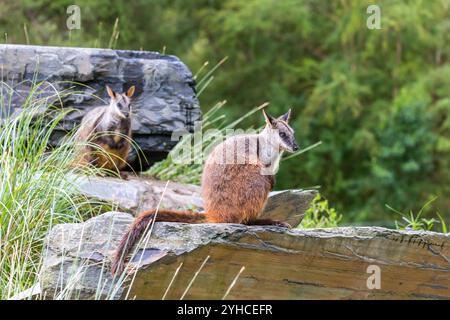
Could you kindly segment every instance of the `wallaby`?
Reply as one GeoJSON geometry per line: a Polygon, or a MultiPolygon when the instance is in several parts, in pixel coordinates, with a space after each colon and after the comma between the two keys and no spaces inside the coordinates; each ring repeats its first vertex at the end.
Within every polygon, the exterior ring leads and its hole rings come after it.
{"type": "Polygon", "coordinates": [[[161,209],[144,211],[138,215],[122,239],[115,254],[110,271],[114,274],[122,272],[125,259],[138,239],[152,221],[180,222],[191,223],[237,223],[251,225],[273,225],[285,227],[290,227],[286,222],[259,218],[265,206],[268,196],[274,185],[274,175],[283,151],[293,152],[299,149],[295,140],[294,131],[288,124],[291,113],[291,109],[279,118],[273,118],[263,110],[266,123],[265,129],[258,134],[245,134],[232,136],[213,148],[206,161],[202,176],[202,194],[205,210],[204,214],[187,211],[165,210],[161,209]]]}
{"type": "Polygon", "coordinates": [[[109,105],[101,106],[97,107],[86,113],[82,120],[79,128],[75,135],[75,140],[78,144],[77,156],[73,166],[83,166],[89,164],[102,168],[115,171],[119,171],[125,167],[127,163],[127,159],[131,149],[131,119],[132,115],[131,104],[131,98],[136,90],[134,86],[130,87],[126,93],[119,94],[115,92],[108,86],[105,87],[110,99],[109,105]]]}

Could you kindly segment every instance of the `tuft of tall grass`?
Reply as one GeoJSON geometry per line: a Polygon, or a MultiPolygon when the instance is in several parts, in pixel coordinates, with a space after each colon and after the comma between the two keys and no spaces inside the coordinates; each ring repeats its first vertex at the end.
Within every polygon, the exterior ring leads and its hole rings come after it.
{"type": "Polygon", "coordinates": [[[422,216],[424,213],[424,211],[439,197],[435,196],[430,198],[422,207],[417,214],[410,210],[409,213],[405,213],[398,210],[386,204],[386,207],[390,210],[400,215],[401,217],[401,221],[395,221],[396,229],[403,230],[416,230],[431,231],[435,230],[439,232],[446,233],[448,232],[448,228],[447,224],[445,220],[439,212],[436,212],[438,219],[434,218],[426,218],[422,216]],[[437,226],[440,225],[440,231],[437,226]]]}
{"type": "MultiPolygon", "coordinates": [[[[99,203],[81,196],[77,191],[71,165],[74,158],[73,149],[73,139],[66,139],[61,145],[50,152],[47,146],[52,133],[68,111],[62,111],[57,107],[63,95],[73,94],[69,91],[59,92],[55,89],[48,95],[48,88],[52,86],[44,81],[33,85],[20,112],[8,116],[10,102],[15,90],[4,83],[0,83],[1,96],[0,110],[4,116],[0,123],[0,300],[9,298],[29,287],[35,283],[40,268],[43,240],[46,234],[55,224],[69,222],[78,222],[97,213],[99,203]],[[45,87],[47,94],[42,95],[45,87]]],[[[94,170],[88,168],[76,170],[94,170]]]]}

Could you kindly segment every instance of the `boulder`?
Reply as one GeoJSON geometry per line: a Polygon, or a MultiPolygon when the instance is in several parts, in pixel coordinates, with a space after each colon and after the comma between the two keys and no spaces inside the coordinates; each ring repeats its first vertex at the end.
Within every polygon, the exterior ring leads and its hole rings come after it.
{"type": "Polygon", "coordinates": [[[446,299],[450,299],[450,235],[431,232],[399,231],[376,227],[346,227],[325,229],[291,230],[278,227],[248,226],[233,224],[206,224],[156,223],[149,237],[143,239],[138,246],[126,272],[118,278],[112,278],[109,272],[109,264],[115,249],[124,233],[134,218],[127,213],[109,212],[78,224],[63,224],[55,226],[46,238],[43,262],[40,278],[41,294],[47,298],[116,299],[222,299],[446,299]]]}
{"type": "MultiPolygon", "coordinates": [[[[6,86],[1,86],[3,101],[0,101],[5,108],[0,112],[0,117],[4,117],[5,113],[15,113],[21,110],[33,84],[44,81],[37,93],[40,97],[55,95],[54,88],[60,92],[68,89],[77,93],[69,95],[61,95],[61,100],[54,101],[58,106],[61,102],[63,107],[76,109],[66,116],[62,124],[55,132],[50,142],[55,146],[64,134],[79,124],[84,114],[94,107],[105,104],[100,98],[106,99],[105,85],[108,85],[116,91],[123,92],[132,85],[137,86],[132,106],[135,115],[132,124],[133,136],[148,161],[141,157],[143,169],[148,168],[149,164],[166,156],[177,141],[172,141],[171,136],[172,132],[192,132],[196,121],[201,120],[201,113],[195,90],[195,83],[191,72],[177,57],[153,52],[103,49],[51,47],[19,45],[0,45],[0,65],[2,69],[1,79],[15,89],[10,102],[6,86]]],[[[134,152],[130,163],[139,171],[140,165],[134,152]]]]}

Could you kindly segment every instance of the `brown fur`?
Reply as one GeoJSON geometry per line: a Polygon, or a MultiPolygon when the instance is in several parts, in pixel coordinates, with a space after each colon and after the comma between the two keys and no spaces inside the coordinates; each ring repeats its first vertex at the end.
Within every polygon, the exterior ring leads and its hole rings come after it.
{"type": "Polygon", "coordinates": [[[257,147],[257,136],[237,136],[228,139],[214,149],[209,156],[205,164],[202,177],[202,194],[204,201],[205,210],[209,221],[213,222],[238,223],[250,224],[257,219],[264,208],[270,191],[272,190],[274,183],[274,176],[270,175],[261,175],[261,171],[263,164],[257,159],[252,159],[251,146],[257,147]],[[235,164],[226,164],[227,155],[237,155],[240,144],[246,152],[241,155],[242,159],[234,158],[235,164]],[[238,163],[239,160],[245,163],[238,163]]]}
{"type": "MultiPolygon", "coordinates": [[[[117,107],[109,106],[97,107],[87,113],[83,118],[79,129],[76,134],[75,139],[79,144],[77,152],[78,154],[72,166],[85,166],[89,164],[112,171],[119,171],[127,165],[127,161],[131,148],[131,115],[129,111],[125,116],[117,107]]],[[[134,92],[134,86],[128,90],[127,95],[114,93],[108,86],[107,90],[112,102],[119,101],[121,105],[128,107],[130,99],[134,92]]]]}
{"type": "MultiPolygon", "coordinates": [[[[284,222],[267,219],[258,219],[267,202],[268,196],[274,185],[274,175],[263,175],[261,170],[268,166],[259,155],[263,141],[261,135],[240,135],[229,138],[215,147],[208,157],[203,170],[202,181],[202,194],[204,202],[205,214],[168,210],[159,211],[155,221],[195,223],[238,223],[252,225],[274,225],[286,227],[291,227],[284,222]],[[227,162],[227,157],[233,158],[235,162],[227,162]]],[[[112,266],[112,274],[119,273],[123,270],[123,262],[136,242],[153,219],[155,214],[155,210],[141,212],[122,239],[115,256],[112,266]]],[[[268,127],[273,125],[269,122],[268,127]]]]}
{"type": "MultiPolygon", "coordinates": [[[[84,166],[90,164],[100,168],[115,171],[121,171],[127,164],[127,159],[131,150],[131,146],[130,142],[131,136],[131,129],[126,132],[125,137],[117,131],[117,135],[112,132],[102,133],[96,138],[96,133],[93,129],[92,132],[87,138],[81,138],[79,141],[84,143],[80,146],[79,155],[74,163],[74,166],[84,166]]],[[[83,132],[90,131],[83,127],[83,132]]]]}

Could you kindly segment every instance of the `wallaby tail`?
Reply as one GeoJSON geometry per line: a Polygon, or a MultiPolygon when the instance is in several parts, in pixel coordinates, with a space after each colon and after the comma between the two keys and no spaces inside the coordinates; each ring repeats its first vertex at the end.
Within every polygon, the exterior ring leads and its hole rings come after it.
{"type": "Polygon", "coordinates": [[[112,263],[111,270],[111,274],[120,274],[124,268],[124,263],[126,258],[137,241],[153,220],[158,221],[192,223],[205,223],[206,221],[205,215],[189,211],[162,210],[150,209],[152,210],[145,211],[139,214],[123,237],[117,249],[112,263]]]}

